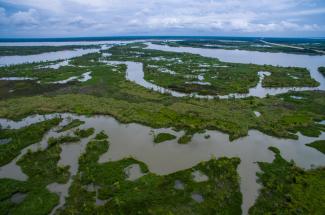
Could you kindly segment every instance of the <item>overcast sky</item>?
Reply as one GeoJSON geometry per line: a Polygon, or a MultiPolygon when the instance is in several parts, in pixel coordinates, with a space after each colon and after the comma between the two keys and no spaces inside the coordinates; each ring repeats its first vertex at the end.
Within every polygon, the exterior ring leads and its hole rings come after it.
{"type": "Polygon", "coordinates": [[[87,36],[152,35],[200,35],[223,36],[287,36],[310,37],[325,37],[325,0],[0,0],[0,37],[64,37],[87,36]]]}

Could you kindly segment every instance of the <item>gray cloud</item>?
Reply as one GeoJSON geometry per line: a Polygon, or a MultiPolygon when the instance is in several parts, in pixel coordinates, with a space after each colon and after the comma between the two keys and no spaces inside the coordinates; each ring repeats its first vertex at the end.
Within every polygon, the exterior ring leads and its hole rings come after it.
{"type": "Polygon", "coordinates": [[[317,34],[324,33],[324,24],[320,21],[319,17],[325,18],[325,5],[318,2],[320,1],[300,0],[254,0],[167,0],[163,1],[153,0],[136,0],[132,1],[108,0],[45,0],[41,1],[37,0],[4,0],[3,2],[25,8],[10,15],[6,15],[6,11],[0,9],[0,24],[6,23],[8,28],[15,25],[38,26],[38,34],[61,34],[68,37],[70,34],[97,35],[140,34],[144,32],[148,34],[155,34],[178,33],[190,35],[194,32],[213,34],[263,34],[267,35],[306,32],[304,33],[317,34]]]}

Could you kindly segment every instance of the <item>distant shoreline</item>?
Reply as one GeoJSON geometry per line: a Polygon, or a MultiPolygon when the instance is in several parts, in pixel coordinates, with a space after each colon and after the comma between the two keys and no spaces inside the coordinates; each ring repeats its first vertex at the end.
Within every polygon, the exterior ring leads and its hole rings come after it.
{"type": "Polygon", "coordinates": [[[275,42],[280,40],[282,41],[286,41],[305,42],[319,40],[325,40],[325,38],[300,38],[278,37],[247,37],[225,36],[109,36],[105,37],[68,37],[62,38],[64,37],[58,38],[0,38],[0,43],[3,42],[70,42],[77,41],[75,42],[86,41],[103,41],[126,40],[142,40],[146,39],[147,40],[151,39],[156,40],[154,39],[163,40],[186,40],[190,39],[195,40],[195,39],[200,40],[216,40],[220,39],[225,40],[235,40],[252,41],[261,39],[275,42]]]}

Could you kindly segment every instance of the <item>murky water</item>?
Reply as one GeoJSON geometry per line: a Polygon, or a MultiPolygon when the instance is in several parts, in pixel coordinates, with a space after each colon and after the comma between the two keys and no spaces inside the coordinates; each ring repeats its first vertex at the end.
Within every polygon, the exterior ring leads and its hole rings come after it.
{"type": "MultiPolygon", "coordinates": [[[[212,156],[219,158],[224,156],[229,157],[239,157],[241,160],[238,170],[241,180],[240,184],[243,195],[243,211],[245,215],[249,208],[254,202],[258,194],[258,190],[260,187],[256,182],[256,172],[259,170],[256,161],[262,161],[271,162],[274,157],[273,153],[267,149],[271,145],[279,148],[284,158],[288,160],[294,160],[298,166],[309,169],[312,165],[316,166],[325,165],[325,156],[318,151],[310,147],[306,147],[305,144],[318,139],[325,139],[325,132],[318,138],[311,138],[300,135],[298,140],[280,139],[266,135],[256,130],[250,130],[248,136],[229,142],[229,135],[216,131],[208,131],[203,134],[195,134],[189,144],[178,144],[177,139],[161,144],[153,144],[153,133],[167,132],[179,137],[183,135],[183,131],[177,132],[169,128],[155,129],[145,126],[133,123],[127,124],[121,124],[112,117],[102,116],[87,117],[70,114],[60,114],[59,115],[65,119],[79,119],[86,122],[80,127],[85,128],[93,127],[98,132],[103,131],[109,135],[110,149],[100,157],[100,162],[116,161],[131,156],[147,164],[150,171],[159,175],[163,175],[190,168],[202,161],[208,161],[212,156]],[[206,134],[211,137],[206,139],[206,134]]],[[[70,174],[75,175],[78,168],[78,161],[80,154],[84,152],[85,147],[90,137],[78,143],[63,144],[62,149],[61,158],[59,162],[60,165],[70,165],[70,174]]],[[[22,150],[22,154],[15,159],[9,164],[0,168],[0,177],[14,178],[20,180],[26,180],[16,162],[30,148],[34,150],[47,148],[47,139],[51,136],[63,135],[62,133],[58,134],[54,130],[47,133],[41,143],[35,144],[22,150]]],[[[15,123],[9,120],[0,119],[1,126],[5,127],[12,126],[17,128],[31,124],[46,118],[52,118],[58,114],[39,116],[32,116],[22,120],[20,126],[20,122],[15,123]]],[[[68,189],[71,184],[71,179],[66,185],[54,184],[49,185],[47,189],[60,194],[60,203],[55,210],[64,204],[64,199],[68,194],[68,189]]]]}
{"type": "Polygon", "coordinates": [[[146,174],[142,173],[141,169],[139,164],[133,164],[129,166],[124,169],[124,172],[127,177],[127,180],[133,181],[136,180],[141,177],[145,175],[146,174]]]}
{"type": "Polygon", "coordinates": [[[54,63],[52,63],[48,65],[44,66],[40,66],[39,68],[44,68],[59,69],[60,67],[67,66],[73,66],[69,64],[71,62],[68,60],[64,60],[57,63],[52,64],[54,63]]]}
{"type": "MultiPolygon", "coordinates": [[[[83,139],[79,142],[73,143],[67,143],[61,144],[61,147],[62,151],[60,155],[60,159],[58,163],[58,165],[63,166],[69,166],[70,177],[69,181],[65,184],[61,184],[55,183],[50,184],[46,187],[52,192],[57,193],[60,197],[60,201],[58,205],[52,209],[51,214],[55,214],[56,210],[62,207],[65,203],[65,198],[68,197],[69,193],[69,189],[73,181],[73,176],[75,176],[76,175],[78,171],[79,163],[78,163],[80,155],[84,153],[88,142],[93,136],[94,135],[91,136],[83,139]]],[[[90,128],[85,125],[82,125],[78,127],[82,129],[88,128],[90,128]]],[[[71,129],[74,130],[78,128],[76,128],[71,129]]]]}
{"type": "Polygon", "coordinates": [[[13,65],[27,63],[39,62],[46,61],[50,61],[63,60],[67,59],[84,55],[90,53],[98,52],[101,49],[77,49],[73,50],[68,50],[62,51],[50,52],[32,55],[20,56],[6,56],[0,57],[0,66],[13,65]]]}

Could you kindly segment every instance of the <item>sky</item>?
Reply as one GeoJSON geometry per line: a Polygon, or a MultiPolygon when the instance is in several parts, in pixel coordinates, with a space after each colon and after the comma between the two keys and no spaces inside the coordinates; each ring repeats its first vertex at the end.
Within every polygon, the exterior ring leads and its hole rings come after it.
{"type": "Polygon", "coordinates": [[[0,0],[0,38],[31,37],[73,37],[96,36],[158,36],[162,35],[169,36],[254,36],[287,37],[325,37],[325,0],[0,0]]]}

